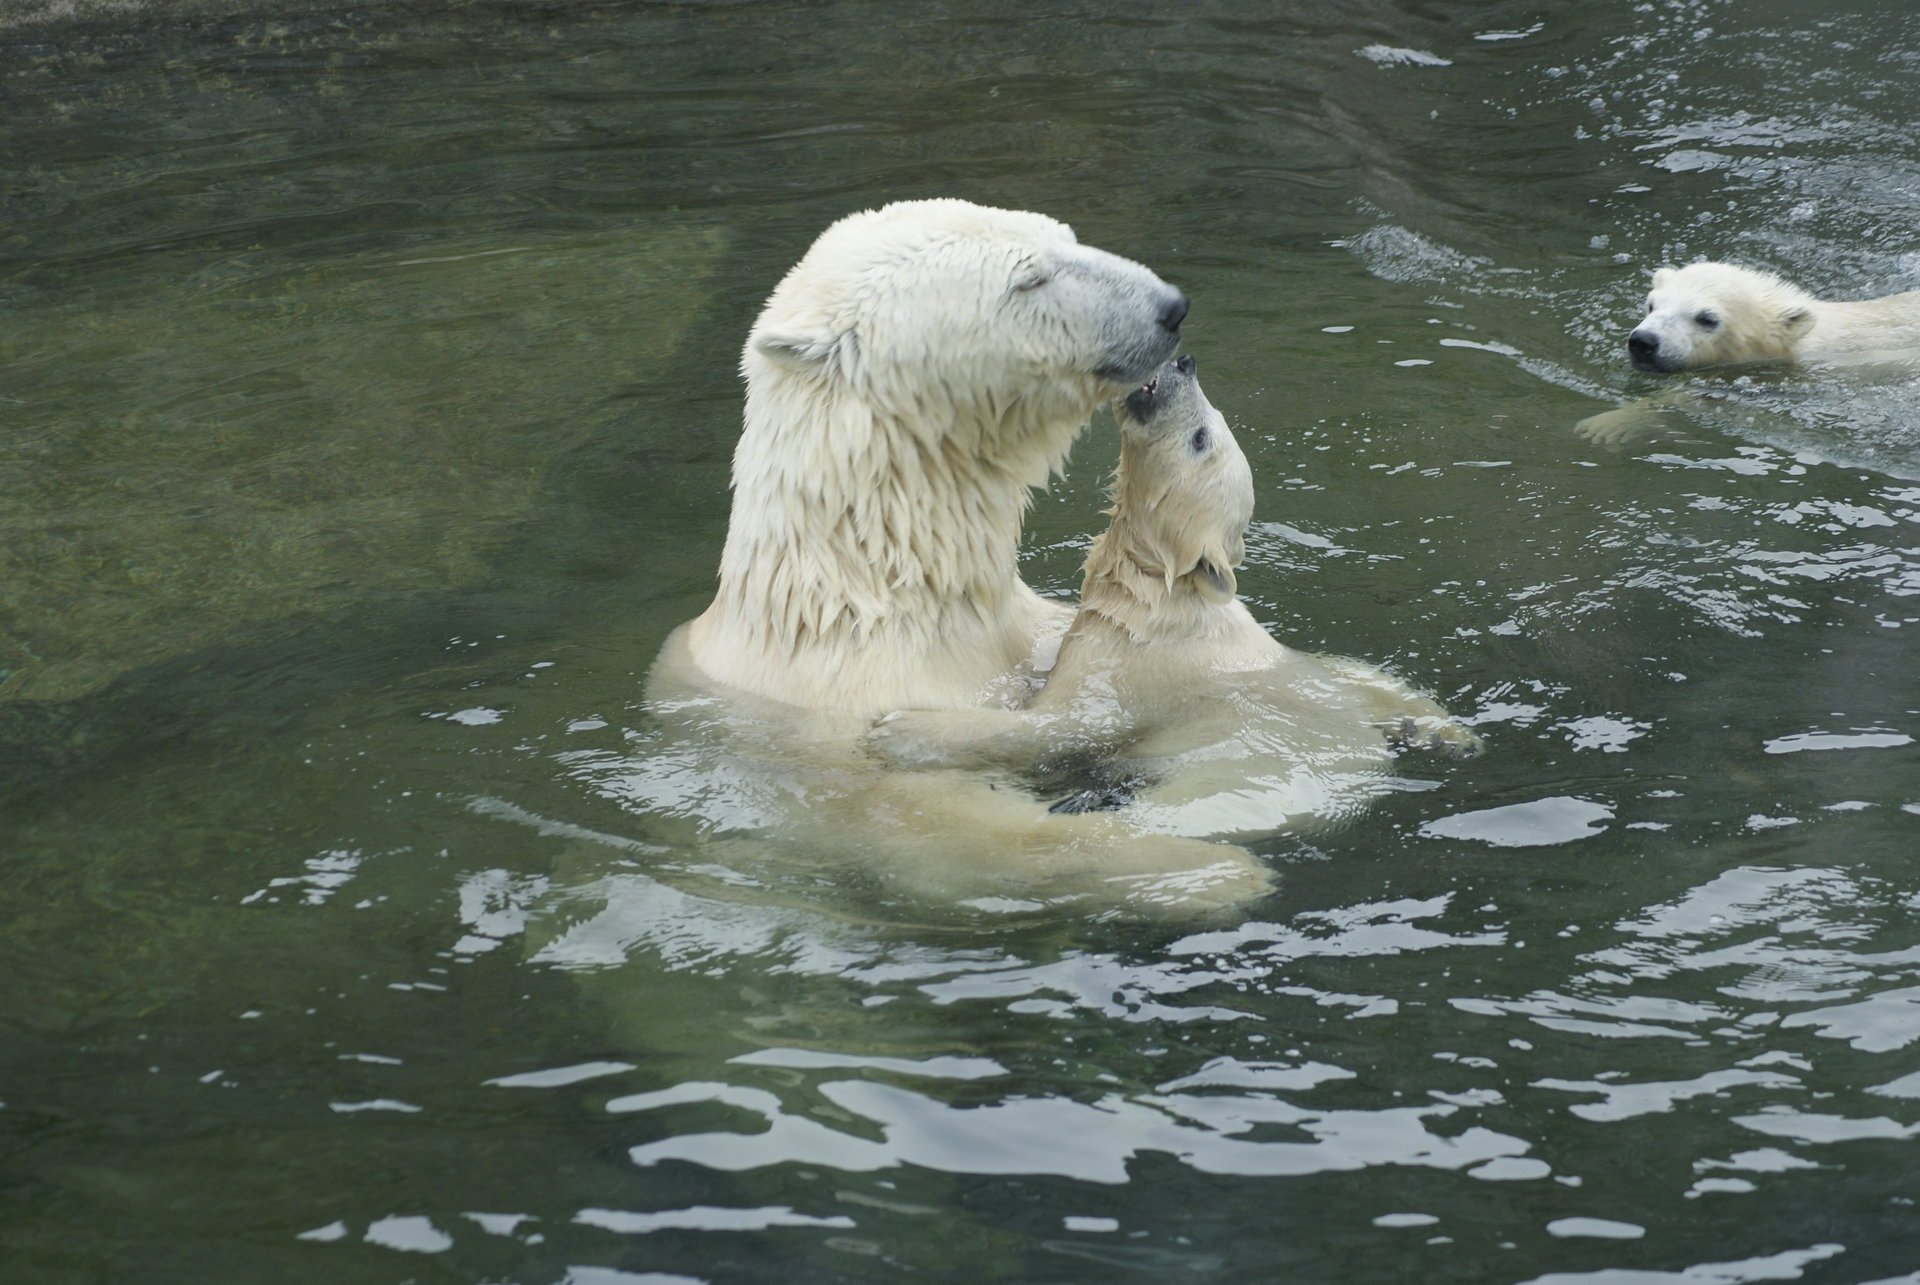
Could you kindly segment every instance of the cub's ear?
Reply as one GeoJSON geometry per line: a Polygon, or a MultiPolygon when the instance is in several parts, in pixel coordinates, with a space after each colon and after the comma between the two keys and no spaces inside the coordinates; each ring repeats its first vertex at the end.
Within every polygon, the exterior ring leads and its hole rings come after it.
{"type": "Polygon", "coordinates": [[[1191,574],[1196,586],[1204,597],[1215,604],[1222,604],[1232,601],[1237,592],[1237,581],[1233,570],[1204,557],[1196,566],[1191,574]]]}
{"type": "Polygon", "coordinates": [[[1659,289],[1669,282],[1675,274],[1675,269],[1664,267],[1654,271],[1651,282],[1651,288],[1659,289]]]}
{"type": "Polygon", "coordinates": [[[1790,339],[1800,339],[1813,329],[1816,320],[1812,308],[1802,305],[1789,308],[1782,313],[1779,320],[1783,334],[1790,339]]]}
{"type": "Polygon", "coordinates": [[[831,365],[853,341],[850,334],[821,330],[784,329],[755,332],[751,341],[753,348],[775,364],[803,373],[820,371],[831,365]]]}
{"type": "Polygon", "coordinates": [[[1234,533],[1217,545],[1210,545],[1202,550],[1190,574],[1202,595],[1217,605],[1231,601],[1237,593],[1237,581],[1233,570],[1245,561],[1244,536],[1240,533],[1234,533]]]}

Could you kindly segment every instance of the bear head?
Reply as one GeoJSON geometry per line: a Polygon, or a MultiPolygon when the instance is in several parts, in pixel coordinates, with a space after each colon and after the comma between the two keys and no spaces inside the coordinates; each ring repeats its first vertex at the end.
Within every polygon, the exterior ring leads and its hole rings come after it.
{"type": "Polygon", "coordinates": [[[1645,372],[1666,373],[1712,366],[1790,359],[1797,344],[1815,325],[1814,301],[1797,288],[1770,274],[1726,263],[1700,262],[1681,268],[1662,268],[1654,274],[1646,314],[1627,338],[1632,365],[1645,372]]]}
{"type": "Polygon", "coordinates": [[[1079,243],[1069,226],[1046,216],[944,199],[900,202],[847,216],[828,228],[773,292],[751,332],[741,364],[751,395],[765,388],[781,406],[822,397],[852,401],[930,444],[989,457],[1020,450],[1008,439],[1036,435],[1059,439],[1044,453],[1057,456],[1099,402],[1144,379],[1177,350],[1187,297],[1140,264],[1079,243]]]}
{"type": "Polygon", "coordinates": [[[1204,598],[1220,604],[1232,599],[1238,589],[1234,571],[1245,559],[1244,535],[1252,519],[1254,491],[1250,467],[1222,416],[1200,390],[1194,359],[1189,355],[1163,365],[1152,378],[1116,403],[1115,413],[1122,431],[1120,464],[1116,472],[1113,514],[1116,529],[1124,527],[1127,557],[1170,589],[1184,580],[1204,598]]]}

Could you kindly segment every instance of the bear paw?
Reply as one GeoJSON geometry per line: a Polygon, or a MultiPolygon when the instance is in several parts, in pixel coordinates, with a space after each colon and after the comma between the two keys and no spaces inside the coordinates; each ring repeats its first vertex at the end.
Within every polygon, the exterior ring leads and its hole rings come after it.
{"type": "Polygon", "coordinates": [[[1575,424],[1574,431],[1582,437],[1601,447],[1621,449],[1653,434],[1661,425],[1658,411],[1638,401],[1582,419],[1575,424]]]}
{"type": "Polygon", "coordinates": [[[939,734],[940,719],[926,711],[894,711],[875,720],[862,737],[861,744],[869,754],[894,768],[908,770],[932,768],[946,765],[950,758],[939,734]]]}
{"type": "Polygon", "coordinates": [[[1469,727],[1453,719],[1428,716],[1407,716],[1384,725],[1385,735],[1390,745],[1397,750],[1413,750],[1436,753],[1455,759],[1466,759],[1478,755],[1484,747],[1484,740],[1469,727]]]}

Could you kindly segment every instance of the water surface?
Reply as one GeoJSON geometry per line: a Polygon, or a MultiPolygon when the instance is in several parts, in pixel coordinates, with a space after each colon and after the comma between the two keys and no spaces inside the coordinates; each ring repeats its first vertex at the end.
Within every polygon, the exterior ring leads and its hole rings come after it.
{"type": "MultiPolygon", "coordinates": [[[[0,842],[9,893],[0,904],[0,1264],[9,1280],[617,1281],[634,1280],[1901,1280],[1920,1267],[1919,681],[1920,386],[1902,370],[1701,377],[1624,439],[1593,441],[1576,423],[1663,388],[1619,359],[1650,267],[1706,253],[1771,266],[1838,297],[1920,287],[1920,21],[1906,5],[1743,4],[1022,6],[490,5],[13,31],[0,62],[0,842]],[[1475,720],[1489,751],[1343,825],[1268,840],[1277,893],[1229,920],[1192,925],[911,896],[853,867],[755,864],[661,799],[713,783],[665,754],[638,687],[661,638],[704,604],[723,536],[739,345],[759,301],[819,229],[849,208],[935,193],[1048,211],[1190,291],[1189,341],[1256,472],[1259,505],[1241,591],[1284,640],[1388,663],[1475,720]]],[[[1029,522],[1028,581],[1070,594],[1115,450],[1103,416],[1029,522]]]]}

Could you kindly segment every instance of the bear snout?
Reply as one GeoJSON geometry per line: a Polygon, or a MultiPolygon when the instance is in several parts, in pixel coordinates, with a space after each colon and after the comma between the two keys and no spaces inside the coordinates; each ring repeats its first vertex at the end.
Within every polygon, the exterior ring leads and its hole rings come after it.
{"type": "Polygon", "coordinates": [[[1657,334],[1643,329],[1637,329],[1628,336],[1627,344],[1632,362],[1637,368],[1650,371],[1658,371],[1663,369],[1660,363],[1660,339],[1657,334]]]}
{"type": "Polygon", "coordinates": [[[1190,299],[1182,292],[1174,288],[1171,298],[1163,302],[1158,314],[1158,323],[1164,329],[1172,333],[1177,333],[1180,326],[1190,310],[1190,299]]]}
{"type": "Polygon", "coordinates": [[[1127,395],[1124,401],[1124,406],[1135,422],[1144,426],[1155,412],[1155,396],[1157,389],[1157,379],[1127,395]]]}

